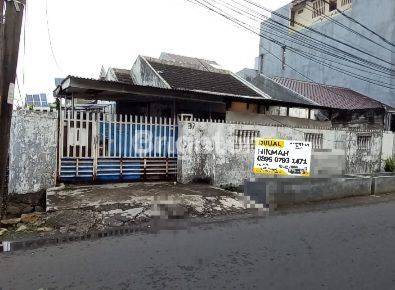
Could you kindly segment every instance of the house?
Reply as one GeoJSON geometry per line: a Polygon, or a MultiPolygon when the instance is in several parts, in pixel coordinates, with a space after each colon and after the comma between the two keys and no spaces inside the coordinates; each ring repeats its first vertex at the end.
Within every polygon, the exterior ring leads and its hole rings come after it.
{"type": "Polygon", "coordinates": [[[127,113],[169,117],[175,114],[188,113],[200,118],[207,118],[224,119],[227,108],[227,106],[235,106],[236,101],[219,103],[214,99],[219,96],[224,96],[250,100],[264,100],[270,98],[247,82],[228,71],[215,67],[217,64],[211,61],[162,53],[161,58],[156,58],[139,56],[136,60],[128,74],[118,69],[109,69],[107,73],[102,75],[104,80],[119,81],[142,86],[159,88],[171,90],[187,91],[212,95],[213,102],[208,101],[204,102],[187,102],[171,100],[161,100],[157,102],[141,99],[134,101],[126,100],[117,102],[117,113],[127,113]]]}
{"type": "Polygon", "coordinates": [[[261,37],[256,69],[261,73],[269,77],[283,77],[289,79],[295,79],[312,80],[317,83],[348,88],[354,91],[389,105],[395,106],[394,91],[394,63],[395,23],[395,1],[391,0],[372,1],[368,0],[295,0],[273,12],[270,19],[262,22],[261,27],[261,37]]]}
{"type": "Polygon", "coordinates": [[[255,70],[249,69],[244,69],[238,74],[247,80],[263,91],[270,95],[277,100],[290,101],[304,105],[307,103],[311,105],[317,105],[327,108],[315,111],[315,118],[325,121],[330,121],[332,127],[337,128],[359,128],[364,129],[395,130],[395,109],[389,106],[357,92],[347,88],[336,86],[332,86],[282,77],[268,77],[255,70]]]}
{"type": "Polygon", "coordinates": [[[277,99],[259,89],[236,74],[222,68],[214,61],[165,53],[158,58],[139,56],[130,70],[114,68],[102,69],[99,79],[119,83],[139,85],[146,87],[157,88],[187,92],[195,94],[199,93],[212,95],[209,100],[200,101],[192,100],[185,101],[171,99],[154,101],[150,99],[139,98],[134,100],[129,98],[117,101],[116,112],[168,117],[181,114],[191,114],[196,117],[206,119],[210,118],[238,122],[256,121],[255,115],[267,115],[266,120],[260,118],[260,122],[282,122],[287,125],[321,126],[325,124],[309,121],[314,119],[314,114],[309,114],[313,117],[309,120],[307,111],[320,107],[311,102],[293,102],[292,99],[286,100],[277,99]],[[279,107],[286,108],[284,117],[278,114],[279,107]],[[302,118],[307,120],[300,120],[302,118]]]}
{"type": "MultiPolygon", "coordinates": [[[[254,116],[266,116],[265,120],[260,119],[257,123],[296,126],[298,120],[305,122],[304,127],[322,127],[322,122],[308,119],[312,111],[326,108],[319,105],[307,102],[303,104],[285,100],[275,99],[239,76],[222,68],[213,61],[163,53],[160,58],[139,56],[130,70],[116,68],[102,69],[99,79],[90,79],[70,76],[63,80],[54,93],[61,108],[59,115],[58,179],[63,181],[81,179],[106,181],[115,179],[127,180],[170,177],[175,175],[177,170],[178,142],[178,120],[211,120],[215,122],[255,122],[254,116]],[[99,109],[103,104],[114,108],[113,113],[99,109]],[[285,113],[282,117],[277,113],[285,107],[285,113]],[[298,112],[299,116],[290,116],[293,111],[298,112]]],[[[244,140],[247,133],[252,141],[254,132],[240,130],[235,133],[240,140],[244,140]]]]}

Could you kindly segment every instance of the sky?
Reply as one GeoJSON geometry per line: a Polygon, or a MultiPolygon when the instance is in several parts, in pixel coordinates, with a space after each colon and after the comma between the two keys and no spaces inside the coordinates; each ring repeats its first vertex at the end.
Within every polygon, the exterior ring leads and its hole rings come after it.
{"type": "MultiPolygon", "coordinates": [[[[51,95],[55,87],[53,78],[71,75],[93,78],[98,78],[102,64],[107,67],[130,68],[138,55],[157,57],[163,52],[167,52],[213,60],[229,70],[236,72],[246,67],[253,68],[259,47],[259,37],[237,26],[218,15],[185,0],[27,0],[25,18],[21,37],[17,78],[20,89],[16,92],[16,103],[21,106],[24,95],[44,92],[51,95]]],[[[271,9],[276,9],[286,4],[289,0],[254,0],[271,9]]]]}

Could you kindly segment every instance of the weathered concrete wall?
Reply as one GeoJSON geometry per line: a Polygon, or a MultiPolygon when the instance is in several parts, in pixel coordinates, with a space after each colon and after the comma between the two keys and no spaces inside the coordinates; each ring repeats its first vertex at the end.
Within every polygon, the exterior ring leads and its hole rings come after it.
{"type": "Polygon", "coordinates": [[[137,84],[141,85],[157,87],[164,88],[169,88],[169,86],[159,77],[148,63],[143,57],[139,56],[133,65],[131,72],[133,79],[137,84]]]}
{"type": "MultiPolygon", "coordinates": [[[[272,19],[287,26],[285,27],[276,26],[276,32],[269,22],[263,22],[261,28],[262,35],[266,35],[278,41],[281,46],[262,38],[260,42],[260,54],[264,55],[262,73],[268,76],[282,76],[292,78],[301,79],[301,73],[319,83],[346,87],[391,105],[395,105],[395,101],[392,90],[387,87],[395,85],[395,78],[389,74],[382,76],[372,75],[371,70],[361,71],[359,66],[353,64],[346,68],[348,75],[341,73],[337,70],[313,61],[293,52],[286,48],[285,63],[291,67],[282,67],[282,45],[303,51],[308,55],[320,59],[325,58],[329,64],[332,60],[340,61],[334,58],[317,51],[315,47],[307,47],[300,44],[295,39],[299,37],[296,33],[290,35],[288,29],[289,21],[273,14],[272,19]],[[351,76],[356,74],[389,84],[386,88],[379,84],[370,83],[351,76]],[[290,38],[286,38],[278,30],[282,30],[290,38]]],[[[395,64],[395,54],[369,41],[370,38],[385,46],[384,42],[379,40],[375,35],[341,15],[335,15],[333,19],[367,37],[367,39],[358,36],[329,20],[324,20],[316,23],[311,26],[314,30],[353,46],[384,60],[389,63],[395,64]]],[[[345,13],[383,36],[391,42],[395,43],[395,0],[353,0],[351,9],[345,13]]],[[[308,37],[312,37],[320,42],[326,43],[369,61],[389,67],[389,65],[350,47],[345,46],[307,29],[299,31],[308,37]]],[[[291,12],[289,3],[275,12],[289,18],[291,12]]],[[[339,68],[346,69],[340,65],[335,65],[339,68]]],[[[349,65],[349,62],[341,62],[349,65]]]]}
{"type": "Polygon", "coordinates": [[[394,143],[395,139],[394,138],[394,134],[391,132],[385,132],[383,133],[382,152],[382,158],[385,159],[394,155],[394,143]]]}
{"type": "Polygon", "coordinates": [[[372,179],[369,177],[357,176],[359,177],[321,178],[304,179],[286,178],[261,178],[253,182],[247,181],[244,188],[244,193],[257,203],[266,205],[274,209],[278,206],[288,205],[316,201],[329,200],[357,196],[365,196],[371,194],[371,189],[372,179]]]}
{"type": "Polygon", "coordinates": [[[375,195],[386,194],[395,192],[395,175],[390,173],[386,174],[383,174],[379,176],[373,177],[373,192],[375,195]]]}
{"type": "Polygon", "coordinates": [[[254,157],[254,148],[234,149],[235,130],[251,130],[258,131],[260,137],[294,140],[305,140],[305,133],[323,133],[323,150],[316,150],[312,155],[312,174],[317,176],[368,173],[378,171],[381,163],[382,131],[370,131],[366,132],[355,130],[326,130],[255,125],[196,122],[180,122],[179,129],[179,141],[178,176],[179,181],[183,183],[191,182],[195,180],[209,180],[217,186],[242,185],[245,179],[254,176],[252,172],[254,157]],[[362,150],[357,148],[357,141],[359,134],[369,134],[372,140],[370,149],[362,150]]]}
{"type": "MultiPolygon", "coordinates": [[[[272,115],[260,114],[248,113],[244,113],[228,111],[226,113],[226,121],[231,122],[237,122],[246,123],[250,122],[262,125],[282,125],[304,127],[311,127],[315,128],[319,127],[328,129],[332,127],[331,121],[319,121],[303,118],[272,115]]],[[[289,109],[292,110],[293,108],[289,109]]]]}
{"type": "Polygon", "coordinates": [[[9,194],[23,194],[35,192],[55,186],[56,164],[57,132],[57,114],[53,112],[19,111],[14,111],[12,121],[11,130],[10,153],[9,167],[10,171],[9,178],[9,194]]]}

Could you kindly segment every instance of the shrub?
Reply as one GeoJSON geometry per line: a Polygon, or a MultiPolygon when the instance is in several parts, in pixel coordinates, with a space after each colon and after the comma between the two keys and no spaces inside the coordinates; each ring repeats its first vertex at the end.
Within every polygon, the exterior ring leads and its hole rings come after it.
{"type": "Polygon", "coordinates": [[[384,168],[385,172],[394,172],[395,170],[395,158],[391,157],[390,157],[386,159],[385,160],[385,164],[384,168]]]}

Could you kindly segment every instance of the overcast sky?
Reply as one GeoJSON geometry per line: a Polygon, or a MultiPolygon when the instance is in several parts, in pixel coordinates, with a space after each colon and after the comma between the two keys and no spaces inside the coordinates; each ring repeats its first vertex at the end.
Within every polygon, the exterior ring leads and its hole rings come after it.
{"type": "MultiPolygon", "coordinates": [[[[53,49],[58,65],[52,56],[47,29],[46,0],[27,0],[26,24],[23,29],[27,35],[21,39],[18,73],[21,95],[42,92],[51,93],[54,88],[54,78],[72,75],[97,78],[102,65],[129,69],[139,54],[158,57],[162,51],[214,60],[226,68],[236,72],[246,67],[254,67],[254,59],[258,54],[259,40],[257,36],[236,26],[225,19],[201,7],[196,6],[184,0],[48,0],[48,20],[53,49]]],[[[260,0],[259,3],[271,9],[277,9],[291,0],[260,0]]],[[[19,103],[22,98],[16,93],[19,103]]]]}

